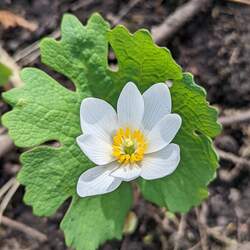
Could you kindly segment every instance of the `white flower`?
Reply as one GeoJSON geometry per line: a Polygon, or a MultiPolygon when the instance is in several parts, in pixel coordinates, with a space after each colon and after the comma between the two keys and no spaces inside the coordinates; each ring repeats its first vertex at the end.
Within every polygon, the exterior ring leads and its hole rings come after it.
{"type": "Polygon", "coordinates": [[[171,114],[171,99],[170,92],[166,84],[160,83],[152,85],[142,96],[135,84],[129,81],[123,89],[119,97],[117,105],[117,113],[111,105],[101,99],[93,98],[87,98],[83,100],[80,110],[81,127],[84,134],[77,137],[77,143],[88,158],[97,165],[84,172],[79,178],[77,185],[77,192],[79,196],[83,197],[102,194],[111,192],[117,188],[123,181],[131,181],[139,177],[150,180],[161,178],[170,174],[177,168],[180,160],[180,150],[179,146],[171,142],[181,126],[181,117],[177,114],[171,114]]]}

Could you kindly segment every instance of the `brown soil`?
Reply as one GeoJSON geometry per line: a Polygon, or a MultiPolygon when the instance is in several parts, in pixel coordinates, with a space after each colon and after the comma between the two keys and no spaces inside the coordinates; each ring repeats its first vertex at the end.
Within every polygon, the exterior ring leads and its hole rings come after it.
{"type": "MultiPolygon", "coordinates": [[[[193,73],[197,82],[204,86],[208,94],[208,99],[224,113],[229,109],[250,108],[250,6],[235,3],[215,1],[209,11],[201,13],[183,27],[167,45],[171,50],[177,62],[181,64],[184,69],[193,73]]],[[[242,249],[250,249],[246,244],[250,239],[250,174],[249,167],[243,166],[237,175],[229,181],[225,177],[234,169],[240,167],[228,161],[221,160],[217,179],[210,186],[210,197],[198,211],[193,210],[188,213],[183,237],[180,243],[180,249],[188,249],[200,242],[201,235],[198,227],[197,214],[201,220],[205,218],[205,226],[211,228],[217,227],[229,240],[233,240],[230,244],[245,244],[242,249]]],[[[62,15],[66,12],[71,12],[78,16],[84,23],[92,12],[98,11],[105,17],[116,16],[122,8],[128,5],[128,1],[116,0],[71,1],[27,0],[1,0],[0,9],[9,10],[38,23],[39,27],[34,33],[20,28],[14,28],[7,30],[0,29],[0,41],[5,49],[12,55],[17,55],[21,50],[34,42],[58,29],[62,15]],[[85,2],[85,6],[78,5],[85,2]]],[[[66,249],[62,232],[59,229],[59,223],[65,211],[67,204],[56,214],[49,218],[40,218],[33,215],[31,208],[25,205],[22,201],[24,190],[20,187],[8,207],[5,215],[13,219],[29,225],[46,234],[49,239],[46,243],[40,243],[29,236],[4,226],[0,226],[0,250],[22,250],[26,249],[37,250],[62,250],[66,249]]],[[[128,250],[152,249],[174,249],[179,222],[180,214],[172,218],[167,218],[164,211],[146,202],[140,198],[134,209],[139,221],[135,232],[124,237],[122,241],[109,241],[99,249],[111,250],[116,249],[128,250]]],[[[186,1],[143,0],[129,12],[121,21],[132,31],[144,27],[149,28],[162,22],[166,16],[186,1]]],[[[235,125],[224,129],[222,134],[215,141],[217,147],[228,152],[231,152],[239,156],[250,157],[250,127],[248,123],[241,125],[235,125]]],[[[19,160],[20,150],[15,148],[0,160],[0,187],[7,181],[16,174],[19,168],[19,160]]],[[[207,240],[208,249],[226,249],[222,239],[218,239],[211,232],[207,240]]],[[[18,63],[22,66],[34,66],[48,70],[40,63],[39,58],[27,64],[27,58],[22,58],[18,63]]],[[[9,107],[0,100],[0,115],[8,111],[9,107]]],[[[50,71],[53,76],[58,79],[64,79],[60,76],[50,71]]],[[[199,244],[196,249],[202,249],[199,244]]]]}

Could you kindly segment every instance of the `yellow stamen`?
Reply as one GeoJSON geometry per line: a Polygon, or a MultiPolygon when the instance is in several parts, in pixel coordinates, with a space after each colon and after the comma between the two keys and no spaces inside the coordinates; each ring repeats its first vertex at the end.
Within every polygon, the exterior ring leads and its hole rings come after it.
{"type": "Polygon", "coordinates": [[[134,131],[129,128],[124,128],[126,129],[119,128],[117,132],[113,138],[113,154],[116,158],[119,163],[121,164],[125,164],[138,162],[142,160],[144,156],[145,151],[147,147],[147,144],[145,138],[143,134],[140,130],[136,130],[134,131]]]}

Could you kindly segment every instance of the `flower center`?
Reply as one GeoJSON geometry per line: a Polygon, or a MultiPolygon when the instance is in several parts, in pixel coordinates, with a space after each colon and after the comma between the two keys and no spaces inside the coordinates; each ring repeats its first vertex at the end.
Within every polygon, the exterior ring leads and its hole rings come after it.
{"type": "Polygon", "coordinates": [[[122,128],[118,129],[114,137],[113,138],[113,154],[116,158],[118,162],[122,164],[133,163],[141,161],[143,159],[145,151],[147,147],[147,144],[145,138],[143,134],[140,130],[134,130],[134,131],[129,128],[122,128]]]}

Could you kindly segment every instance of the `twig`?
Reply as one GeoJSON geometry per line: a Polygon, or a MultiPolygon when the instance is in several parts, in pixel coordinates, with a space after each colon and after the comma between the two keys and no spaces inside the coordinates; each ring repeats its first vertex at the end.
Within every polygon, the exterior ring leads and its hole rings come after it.
{"type": "Polygon", "coordinates": [[[236,241],[232,239],[231,239],[222,233],[221,233],[217,227],[212,228],[208,227],[206,227],[206,230],[209,235],[215,239],[227,245],[231,245],[236,243],[236,241]]]}
{"type": "Polygon", "coordinates": [[[156,43],[161,43],[166,40],[168,40],[186,23],[202,10],[206,9],[211,3],[213,1],[209,0],[190,0],[188,3],[184,4],[180,7],[172,14],[167,18],[166,18],[164,22],[158,26],[153,27],[152,30],[152,34],[154,39],[156,43]]]}
{"type": "Polygon", "coordinates": [[[44,234],[24,224],[13,220],[5,216],[3,216],[2,219],[2,224],[24,233],[41,242],[44,242],[48,240],[47,236],[44,234]]]}
{"type": "Polygon", "coordinates": [[[20,70],[19,66],[16,63],[13,59],[13,58],[9,56],[7,52],[0,46],[0,62],[7,66],[11,69],[12,73],[10,80],[11,84],[15,87],[20,87],[22,84],[22,82],[19,74],[20,70]]]}
{"type": "Polygon", "coordinates": [[[178,250],[180,248],[180,244],[185,232],[186,226],[186,215],[181,215],[181,217],[180,221],[179,226],[176,237],[174,250],[178,250]]]}
{"type": "Polygon", "coordinates": [[[14,147],[14,145],[12,141],[8,135],[6,134],[2,134],[4,135],[0,135],[0,158],[2,157],[14,147]]]}
{"type": "MultiPolygon", "coordinates": [[[[217,227],[210,228],[205,225],[205,227],[207,234],[211,237],[224,244],[224,245],[231,246],[237,246],[237,242],[235,240],[231,239],[222,233],[220,231],[217,227]]],[[[198,243],[197,243],[192,247],[187,250],[197,250],[201,249],[202,245],[200,240],[198,243]]],[[[229,248],[232,249],[239,249],[237,248],[229,248]]],[[[247,249],[249,248],[244,248],[247,249]]]]}
{"type": "Polygon", "coordinates": [[[160,227],[157,227],[156,230],[158,236],[159,234],[159,238],[161,243],[161,250],[166,250],[170,249],[168,247],[168,243],[167,238],[163,233],[160,227]]]}
{"type": "MultiPolygon", "coordinates": [[[[175,227],[169,225],[169,218],[166,217],[168,216],[164,216],[163,220],[156,212],[150,214],[152,217],[156,222],[162,230],[163,231],[166,233],[171,233],[175,232],[175,227]]],[[[175,223],[175,221],[172,222],[175,223]]]]}
{"type": "Polygon", "coordinates": [[[227,0],[229,1],[237,3],[245,4],[250,5],[250,0],[227,0]]]}
{"type": "Polygon", "coordinates": [[[140,4],[138,3],[142,1],[140,0],[130,0],[128,4],[123,8],[120,10],[117,16],[113,16],[109,18],[113,20],[112,21],[113,26],[114,26],[120,23],[122,20],[131,10],[132,9],[138,4],[140,4]]]}
{"type": "Polygon", "coordinates": [[[12,186],[7,193],[3,199],[0,205],[0,225],[1,223],[3,214],[11,199],[20,185],[20,184],[16,179],[12,186]]]}
{"type": "Polygon", "coordinates": [[[1,201],[1,197],[12,187],[16,180],[14,177],[12,178],[7,182],[0,188],[0,199],[1,201]]]}
{"type": "Polygon", "coordinates": [[[14,60],[17,62],[27,56],[31,53],[38,49],[39,47],[39,42],[41,41],[35,41],[35,42],[31,44],[23,49],[18,51],[13,56],[14,60]]]}
{"type": "Polygon", "coordinates": [[[237,156],[232,153],[226,152],[222,150],[218,149],[217,150],[217,151],[220,157],[223,159],[233,162],[235,165],[233,169],[231,170],[230,171],[221,169],[219,172],[219,174],[220,178],[224,181],[229,182],[236,178],[240,174],[244,167],[245,166],[246,166],[250,167],[250,161],[242,157],[237,156]]]}
{"type": "MultiPolygon", "coordinates": [[[[27,65],[31,63],[37,58],[38,58],[40,54],[39,49],[39,45],[40,41],[35,41],[34,43],[26,47],[22,50],[18,51],[13,57],[16,62],[20,62],[22,59],[22,65],[27,65]]],[[[48,35],[48,37],[57,38],[59,38],[60,34],[60,30],[58,29],[55,30],[55,31],[48,35]]]]}
{"type": "Polygon", "coordinates": [[[200,250],[201,245],[201,241],[200,241],[194,245],[190,248],[187,250],[200,250]]]}
{"type": "Polygon", "coordinates": [[[200,236],[201,246],[202,250],[206,250],[210,249],[208,248],[207,235],[206,228],[204,223],[203,220],[202,222],[203,218],[201,218],[201,213],[200,213],[198,208],[195,208],[196,218],[197,216],[198,228],[200,236]]]}
{"type": "MultiPolygon", "coordinates": [[[[93,3],[93,0],[83,0],[85,1],[81,1],[77,3],[75,3],[75,1],[71,4],[73,5],[70,5],[69,9],[72,11],[76,11],[82,8],[86,7],[90,4],[93,3]]],[[[100,1],[100,0],[96,0],[95,3],[101,2],[100,1]]]]}
{"type": "Polygon", "coordinates": [[[224,116],[219,118],[220,123],[224,126],[232,125],[237,123],[248,122],[250,121],[250,110],[245,110],[247,111],[236,111],[235,114],[233,114],[229,116],[224,116]]]}
{"type": "Polygon", "coordinates": [[[230,171],[222,169],[219,171],[219,175],[222,180],[228,182],[230,182],[239,176],[241,172],[244,168],[242,164],[236,164],[234,168],[231,170],[230,171]]]}
{"type": "Polygon", "coordinates": [[[249,168],[250,166],[250,161],[245,159],[245,158],[240,157],[235,155],[232,153],[226,152],[222,150],[218,149],[216,150],[220,157],[223,159],[231,161],[236,164],[247,165],[249,168]]]}

